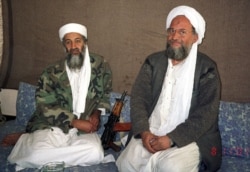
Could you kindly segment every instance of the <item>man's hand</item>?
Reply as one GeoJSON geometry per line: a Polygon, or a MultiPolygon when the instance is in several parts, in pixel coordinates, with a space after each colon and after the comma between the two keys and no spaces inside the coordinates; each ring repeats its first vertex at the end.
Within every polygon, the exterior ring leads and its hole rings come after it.
{"type": "Polygon", "coordinates": [[[152,142],[157,139],[158,136],[157,136],[153,134],[149,131],[144,131],[146,132],[142,132],[141,135],[143,146],[151,153],[155,153],[156,151],[151,145],[152,142]]]}
{"type": "Polygon", "coordinates": [[[78,129],[87,133],[91,133],[97,130],[96,129],[96,128],[90,121],[86,120],[74,119],[71,124],[73,127],[78,129]]]}
{"type": "Polygon", "coordinates": [[[73,127],[78,129],[87,133],[91,133],[97,131],[99,127],[100,120],[100,116],[101,112],[100,110],[95,110],[90,116],[88,120],[84,120],[78,119],[73,120],[71,124],[73,127]]]}
{"type": "Polygon", "coordinates": [[[153,140],[150,142],[150,146],[153,147],[151,148],[157,152],[158,151],[165,150],[171,147],[171,141],[169,137],[167,136],[159,136],[157,137],[153,140]]]}
{"type": "Polygon", "coordinates": [[[94,126],[96,132],[98,130],[100,122],[100,117],[101,111],[99,110],[95,110],[91,115],[89,118],[89,122],[94,126]]]}
{"type": "Polygon", "coordinates": [[[141,135],[143,145],[150,153],[154,153],[158,151],[165,150],[171,147],[171,141],[169,137],[167,136],[157,136],[153,134],[149,131],[144,131],[146,132],[142,132],[141,135]]]}

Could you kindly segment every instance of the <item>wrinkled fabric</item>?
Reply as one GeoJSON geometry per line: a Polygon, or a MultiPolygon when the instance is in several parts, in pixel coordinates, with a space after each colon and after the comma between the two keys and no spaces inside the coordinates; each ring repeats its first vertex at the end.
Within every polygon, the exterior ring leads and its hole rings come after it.
{"type": "Polygon", "coordinates": [[[8,158],[9,163],[17,163],[16,169],[27,168],[41,168],[45,164],[51,162],[64,162],[66,167],[79,165],[82,166],[87,166],[96,164],[101,163],[104,157],[104,154],[100,139],[97,133],[93,133],[81,135],[77,135],[77,129],[73,128],[66,134],[62,132],[62,130],[56,127],[52,127],[51,129],[38,130],[32,133],[24,134],[22,135],[16,144],[8,158]]]}
{"type": "Polygon", "coordinates": [[[199,167],[200,157],[199,149],[196,143],[193,142],[186,146],[181,148],[175,147],[171,148],[161,151],[159,151],[153,154],[147,151],[143,145],[141,139],[135,139],[133,137],[131,141],[127,147],[121,154],[118,158],[116,162],[117,167],[120,172],[136,172],[140,171],[141,172],[171,172],[175,171],[188,172],[197,172],[199,167]]]}

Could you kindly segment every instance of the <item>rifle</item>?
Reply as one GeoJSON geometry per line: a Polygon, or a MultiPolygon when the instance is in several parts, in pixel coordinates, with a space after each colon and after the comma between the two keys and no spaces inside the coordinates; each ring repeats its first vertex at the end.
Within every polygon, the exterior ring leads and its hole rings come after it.
{"type": "Polygon", "coordinates": [[[124,91],[120,99],[116,99],[116,101],[114,105],[110,115],[106,124],[104,125],[105,129],[101,137],[102,145],[104,149],[112,148],[113,150],[117,152],[121,150],[121,148],[114,143],[113,143],[116,133],[116,132],[114,129],[116,124],[119,120],[121,111],[124,104],[124,100],[127,93],[128,92],[124,91]]]}

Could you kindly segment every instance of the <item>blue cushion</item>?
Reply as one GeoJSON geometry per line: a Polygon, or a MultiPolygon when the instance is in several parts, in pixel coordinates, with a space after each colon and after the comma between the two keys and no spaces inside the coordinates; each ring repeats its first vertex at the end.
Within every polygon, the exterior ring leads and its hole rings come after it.
{"type": "Polygon", "coordinates": [[[35,96],[36,86],[27,83],[21,82],[20,81],[17,98],[16,109],[17,114],[16,119],[17,123],[21,125],[25,125],[26,126],[28,121],[35,110],[36,106],[35,101],[35,96]]]}
{"type": "Polygon", "coordinates": [[[249,159],[236,157],[230,156],[223,156],[222,160],[222,164],[220,170],[217,172],[250,172],[250,161],[249,159]]]}
{"type": "Polygon", "coordinates": [[[250,144],[250,138],[249,140],[250,134],[250,103],[241,103],[229,102],[221,101],[220,105],[219,122],[219,126],[221,134],[222,140],[223,155],[233,156],[238,157],[242,157],[249,158],[250,156],[250,150],[249,152],[250,144]]]}

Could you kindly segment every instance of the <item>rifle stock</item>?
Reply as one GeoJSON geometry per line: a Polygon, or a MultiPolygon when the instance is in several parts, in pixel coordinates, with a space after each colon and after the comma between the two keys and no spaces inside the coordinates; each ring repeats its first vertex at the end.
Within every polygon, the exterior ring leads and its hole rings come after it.
{"type": "Polygon", "coordinates": [[[113,143],[115,136],[116,132],[114,129],[114,128],[116,124],[119,120],[121,111],[124,104],[124,100],[127,93],[128,92],[124,91],[120,99],[116,99],[116,101],[110,115],[106,124],[104,125],[105,129],[101,137],[102,145],[104,149],[112,148],[112,149],[116,151],[120,151],[121,148],[113,143]]]}
{"type": "Polygon", "coordinates": [[[130,122],[124,123],[119,123],[118,121],[115,125],[113,130],[117,132],[120,131],[126,132],[124,131],[130,131],[131,129],[131,123],[130,122]]]}

